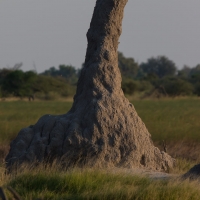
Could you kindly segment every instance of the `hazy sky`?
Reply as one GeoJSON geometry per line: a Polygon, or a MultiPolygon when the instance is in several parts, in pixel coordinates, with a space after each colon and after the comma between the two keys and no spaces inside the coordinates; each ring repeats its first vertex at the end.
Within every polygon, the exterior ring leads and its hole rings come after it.
{"type": "MultiPolygon", "coordinates": [[[[96,0],[0,0],[0,68],[9,66],[12,67],[15,63],[23,62],[22,70],[33,70],[34,62],[38,72],[42,72],[52,66],[58,67],[61,64],[70,64],[78,68],[84,61],[87,44],[86,35],[90,22],[95,4],[96,0]]],[[[152,56],[164,55],[175,62],[178,68],[182,68],[184,64],[193,67],[200,62],[200,11],[200,0],[129,0],[125,10],[125,14],[123,22],[123,31],[120,40],[119,51],[123,52],[126,57],[132,57],[140,63],[145,61],[152,56]]]]}

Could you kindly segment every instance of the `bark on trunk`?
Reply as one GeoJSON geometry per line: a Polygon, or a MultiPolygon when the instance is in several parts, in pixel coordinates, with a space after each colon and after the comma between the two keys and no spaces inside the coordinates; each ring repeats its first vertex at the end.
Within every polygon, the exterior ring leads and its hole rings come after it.
{"type": "Polygon", "coordinates": [[[118,66],[117,50],[119,37],[121,33],[123,13],[127,0],[97,0],[90,26],[87,34],[88,44],[85,60],[85,65],[81,72],[73,105],[69,112],[66,114],[58,116],[46,115],[40,118],[35,125],[21,130],[16,138],[11,144],[11,148],[6,160],[8,168],[16,163],[32,162],[37,161],[41,162],[46,160],[59,159],[63,162],[70,165],[75,163],[79,165],[93,165],[101,167],[109,166],[138,167],[145,167],[165,171],[174,165],[174,161],[170,156],[153,146],[150,134],[136,112],[133,105],[125,98],[121,88],[121,75],[118,66]]]}

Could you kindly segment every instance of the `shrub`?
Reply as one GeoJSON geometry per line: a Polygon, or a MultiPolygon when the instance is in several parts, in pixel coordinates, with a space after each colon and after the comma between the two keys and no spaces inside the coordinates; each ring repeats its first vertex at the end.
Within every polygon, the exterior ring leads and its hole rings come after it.
{"type": "Polygon", "coordinates": [[[137,82],[136,81],[129,79],[131,80],[126,80],[122,82],[122,89],[124,93],[129,95],[133,95],[137,89],[137,82]]]}
{"type": "Polygon", "coordinates": [[[137,87],[138,91],[142,92],[145,91],[149,91],[153,89],[153,85],[148,81],[142,80],[144,81],[139,81],[137,87]]]}
{"type": "Polygon", "coordinates": [[[193,85],[187,81],[179,78],[173,77],[169,77],[165,78],[160,81],[160,85],[162,85],[165,89],[165,90],[169,96],[182,96],[191,95],[193,93],[194,89],[193,85]]]}

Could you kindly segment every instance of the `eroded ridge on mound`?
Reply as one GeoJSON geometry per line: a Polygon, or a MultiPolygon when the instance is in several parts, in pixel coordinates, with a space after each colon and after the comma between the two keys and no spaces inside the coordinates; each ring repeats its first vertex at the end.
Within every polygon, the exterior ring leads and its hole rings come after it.
{"type": "Polygon", "coordinates": [[[41,162],[46,161],[51,161],[55,158],[64,163],[70,164],[85,165],[101,167],[144,167],[156,170],[166,171],[174,165],[174,160],[167,154],[161,151],[153,145],[150,135],[144,124],[137,114],[132,104],[125,98],[121,88],[121,75],[118,66],[117,50],[118,46],[118,40],[121,33],[121,26],[123,15],[123,11],[126,4],[127,0],[97,0],[89,30],[87,34],[88,44],[84,67],[81,72],[73,105],[70,111],[66,114],[58,116],[46,115],[40,118],[38,122],[34,125],[21,130],[16,138],[11,144],[11,148],[6,160],[8,168],[17,163],[32,162],[37,161],[41,162]]]}

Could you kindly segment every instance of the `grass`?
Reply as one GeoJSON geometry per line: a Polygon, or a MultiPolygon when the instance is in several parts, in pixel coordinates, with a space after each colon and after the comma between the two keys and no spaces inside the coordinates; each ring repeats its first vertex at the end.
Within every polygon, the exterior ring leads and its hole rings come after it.
{"type": "Polygon", "coordinates": [[[189,98],[187,99],[174,99],[156,100],[152,100],[132,101],[139,115],[142,119],[150,132],[154,141],[163,141],[161,140],[174,141],[187,140],[200,142],[200,131],[199,133],[200,125],[199,121],[200,117],[200,99],[196,98],[196,99],[189,98]]]}
{"type": "Polygon", "coordinates": [[[10,102],[0,102],[0,143],[7,143],[11,141],[16,136],[19,131],[19,130],[32,124],[35,124],[39,118],[45,114],[62,114],[67,112],[70,108],[72,103],[70,102],[43,101],[39,102],[39,101],[34,102],[20,101],[14,101],[10,102]]]}
{"type": "MultiPolygon", "coordinates": [[[[25,170],[16,174],[9,175],[5,175],[5,169],[2,160],[5,156],[8,149],[8,145],[12,139],[16,136],[20,129],[35,123],[43,114],[62,114],[67,112],[71,108],[72,102],[57,101],[33,102],[19,101],[5,102],[1,101],[0,106],[0,185],[13,187],[24,199],[80,199],[123,199],[152,200],[156,199],[174,200],[179,199],[183,200],[190,199],[199,199],[200,193],[199,182],[192,182],[176,180],[156,180],[146,177],[121,173],[112,173],[100,170],[90,169],[80,170],[82,169],[75,169],[65,172],[61,171],[57,168],[51,169],[38,168],[34,170],[25,170]]],[[[162,148],[161,141],[165,140],[167,141],[169,153],[178,158],[176,167],[170,172],[181,174],[185,173],[188,169],[192,167],[199,158],[200,144],[199,122],[200,116],[200,99],[180,99],[148,100],[133,100],[132,102],[136,109],[139,115],[143,120],[152,136],[154,142],[162,148]]],[[[5,191],[11,200],[11,196],[8,190],[5,191]]]]}
{"type": "MultiPolygon", "coordinates": [[[[199,121],[200,117],[200,99],[196,98],[186,98],[184,99],[141,100],[133,100],[132,102],[135,107],[137,112],[144,122],[152,136],[155,145],[162,149],[162,141],[165,140],[168,146],[168,151],[170,155],[177,158],[181,157],[182,158],[196,160],[200,161],[199,150],[200,152],[200,131],[199,133],[200,125],[199,121]]],[[[70,108],[73,102],[59,101],[37,101],[33,102],[21,101],[13,101],[9,102],[3,101],[0,104],[0,159],[5,156],[8,151],[9,144],[16,136],[20,129],[36,123],[36,122],[43,114],[61,114],[66,113],[70,108]]]]}
{"type": "MultiPolygon", "coordinates": [[[[160,141],[164,140],[171,141],[190,140],[191,141],[200,142],[200,131],[199,133],[200,125],[199,121],[200,117],[200,99],[181,99],[153,100],[137,100],[131,101],[135,107],[137,112],[144,122],[152,136],[153,141],[160,141]]],[[[35,124],[40,117],[45,114],[62,114],[67,112],[70,108],[72,104],[71,102],[55,101],[27,102],[25,101],[14,101],[10,102],[0,102],[0,143],[9,141],[13,139],[17,134],[21,128],[26,127],[32,124],[35,124]]]]}
{"type": "MultiPolygon", "coordinates": [[[[54,199],[85,199],[108,200],[112,199],[125,200],[133,199],[142,200],[179,200],[187,200],[185,199],[195,200],[199,199],[200,194],[199,183],[195,182],[181,181],[177,179],[167,180],[161,180],[151,179],[147,177],[122,173],[115,173],[92,169],[74,169],[67,172],[62,172],[55,169],[44,169],[40,168],[32,171],[26,171],[10,177],[4,181],[4,186],[10,186],[16,190],[20,196],[27,200],[34,199],[41,199],[45,200],[54,199]]],[[[9,195],[8,190],[6,195],[9,195]]]]}

